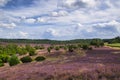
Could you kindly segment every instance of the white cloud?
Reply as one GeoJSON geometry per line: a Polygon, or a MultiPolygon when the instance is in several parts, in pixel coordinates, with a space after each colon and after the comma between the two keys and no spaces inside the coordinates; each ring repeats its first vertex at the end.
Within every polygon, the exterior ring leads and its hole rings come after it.
{"type": "Polygon", "coordinates": [[[14,23],[0,23],[0,27],[5,28],[12,28],[16,27],[16,24],[14,23]]]}
{"type": "Polygon", "coordinates": [[[45,31],[53,36],[59,36],[59,32],[54,29],[50,28],[45,31]]]}
{"type": "MultiPolygon", "coordinates": [[[[27,32],[19,31],[17,32],[11,32],[3,34],[6,35],[5,38],[15,38],[19,39],[28,38],[29,34],[27,32]]],[[[0,35],[2,38],[3,36],[0,35]]]]}
{"type": "Polygon", "coordinates": [[[58,28],[60,29],[56,28],[55,29],[53,28],[48,28],[44,33],[44,35],[49,37],[54,38],[58,37],[58,38],[62,37],[66,37],[74,35],[73,32],[73,30],[68,28],[64,29],[62,28],[58,28]]]}
{"type": "Polygon", "coordinates": [[[27,32],[19,31],[20,36],[24,38],[27,38],[28,34],[27,32]]]}
{"type": "Polygon", "coordinates": [[[64,10],[61,10],[57,12],[53,12],[50,14],[54,17],[65,16],[69,13],[68,12],[64,10]]]}
{"type": "Polygon", "coordinates": [[[75,9],[84,8],[94,8],[99,5],[99,0],[61,0],[60,3],[61,8],[60,6],[60,8],[75,9]]]}
{"type": "Polygon", "coordinates": [[[10,0],[0,0],[0,6],[2,6],[2,7],[6,5],[9,1],[12,1],[10,0]]]}
{"type": "MultiPolygon", "coordinates": [[[[13,33],[11,32],[10,31],[11,37],[16,37],[16,38],[23,37],[29,37],[29,38],[33,37],[33,34],[38,36],[34,36],[36,37],[43,38],[41,37],[48,36],[44,38],[49,38],[53,37],[57,39],[58,38],[73,38],[96,37],[101,36],[99,37],[115,36],[120,35],[120,11],[120,0],[115,0],[117,1],[111,0],[34,0],[34,4],[30,5],[32,6],[23,7],[23,6],[13,10],[11,9],[4,9],[0,8],[0,16],[1,14],[0,21],[0,26],[3,32],[5,33],[10,32],[3,28],[15,28],[11,30],[13,30],[13,33]],[[26,28],[25,26],[27,26],[27,29],[25,29],[29,31],[23,33],[24,29],[22,28],[26,28]],[[29,28],[29,24],[33,24],[31,25],[34,26],[34,28],[30,27],[29,28]],[[35,29],[35,27],[40,27],[42,29],[35,29]],[[45,23],[43,24],[38,24],[40,23],[45,23]],[[43,34],[45,36],[40,36],[43,34]],[[16,24],[20,24],[16,26],[16,24]],[[31,36],[28,35],[32,34],[31,35],[31,36]]],[[[7,36],[10,37],[7,33],[6,35],[3,36],[7,36]]],[[[8,1],[6,0],[0,0],[1,1],[8,1]]],[[[4,3],[4,5],[6,4],[8,3],[4,3]]],[[[1,2],[0,5],[2,4],[1,2]]]]}
{"type": "Polygon", "coordinates": [[[109,31],[114,31],[111,33],[120,33],[120,29],[119,25],[120,27],[120,22],[118,22],[114,20],[111,20],[113,21],[102,23],[94,24],[92,25],[96,27],[95,28],[104,30],[109,31]]]}
{"type": "Polygon", "coordinates": [[[47,22],[48,18],[43,18],[39,17],[41,18],[37,18],[37,22],[43,23],[47,22]]]}
{"type": "Polygon", "coordinates": [[[38,16],[44,14],[46,14],[56,9],[57,9],[57,0],[51,0],[53,1],[49,0],[36,0],[38,1],[35,0],[34,4],[28,7],[20,7],[19,9],[13,10],[5,10],[4,12],[10,15],[18,17],[24,16],[27,17],[31,17],[38,16]]]}
{"type": "Polygon", "coordinates": [[[24,22],[27,23],[32,24],[36,22],[36,19],[30,18],[29,19],[25,19],[24,22]]]}

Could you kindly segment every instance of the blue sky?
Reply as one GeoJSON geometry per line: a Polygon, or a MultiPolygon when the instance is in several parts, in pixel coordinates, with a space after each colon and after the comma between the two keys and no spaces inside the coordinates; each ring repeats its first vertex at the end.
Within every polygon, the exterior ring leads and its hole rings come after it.
{"type": "Polygon", "coordinates": [[[120,36],[120,0],[0,0],[0,38],[18,38],[23,39],[21,38],[32,39],[48,39],[61,40],[78,39],[85,38],[83,39],[90,38],[112,38],[118,36],[120,36]]]}

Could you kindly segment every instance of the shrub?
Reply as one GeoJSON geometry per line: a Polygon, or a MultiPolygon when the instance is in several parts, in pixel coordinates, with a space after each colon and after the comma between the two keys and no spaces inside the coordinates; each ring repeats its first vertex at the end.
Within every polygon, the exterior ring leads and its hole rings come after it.
{"type": "Polygon", "coordinates": [[[0,58],[0,67],[4,66],[4,64],[0,58]]]}
{"type": "Polygon", "coordinates": [[[42,61],[46,59],[44,56],[39,56],[34,59],[37,61],[42,61]]]}
{"type": "Polygon", "coordinates": [[[90,47],[87,49],[91,50],[94,48],[90,47]]]}
{"type": "Polygon", "coordinates": [[[36,55],[35,50],[36,49],[31,49],[29,52],[29,56],[33,56],[36,55]]]}
{"type": "Polygon", "coordinates": [[[9,61],[9,65],[12,66],[19,64],[20,62],[17,56],[14,55],[10,57],[9,61]]]}
{"type": "Polygon", "coordinates": [[[82,57],[82,56],[86,56],[86,53],[82,50],[75,50],[75,51],[78,55],[82,57]]]}
{"type": "Polygon", "coordinates": [[[27,54],[27,50],[24,48],[18,48],[18,49],[17,53],[21,55],[23,55],[27,54]]]}
{"type": "Polygon", "coordinates": [[[54,48],[54,47],[53,45],[48,48],[52,49],[54,48]]]}
{"type": "Polygon", "coordinates": [[[67,46],[64,46],[64,50],[67,50],[67,46]]]}
{"type": "Polygon", "coordinates": [[[29,56],[24,56],[26,57],[22,57],[20,60],[24,63],[32,62],[32,58],[29,56]]]}
{"type": "Polygon", "coordinates": [[[72,45],[68,45],[68,50],[69,52],[73,52],[74,50],[72,45]]]}
{"type": "Polygon", "coordinates": [[[10,57],[6,54],[2,54],[1,53],[0,58],[4,64],[5,63],[8,62],[9,58],[10,57]]]}
{"type": "Polygon", "coordinates": [[[44,45],[38,46],[37,45],[33,48],[38,49],[44,49],[46,47],[42,46],[44,45]]]}
{"type": "Polygon", "coordinates": [[[61,47],[56,46],[55,49],[56,50],[58,51],[60,48],[61,47]]]}
{"type": "Polygon", "coordinates": [[[49,53],[51,52],[51,48],[49,46],[47,49],[49,53]]]}
{"type": "Polygon", "coordinates": [[[81,47],[85,50],[89,48],[90,47],[86,44],[85,44],[81,47]]]}

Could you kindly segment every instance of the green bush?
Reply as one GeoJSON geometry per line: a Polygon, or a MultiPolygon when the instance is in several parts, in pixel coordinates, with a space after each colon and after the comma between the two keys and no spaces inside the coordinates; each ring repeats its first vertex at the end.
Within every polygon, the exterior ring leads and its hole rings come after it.
{"type": "Polygon", "coordinates": [[[1,53],[0,58],[4,64],[5,63],[8,62],[9,58],[10,57],[6,54],[2,54],[1,53]]]}
{"type": "Polygon", "coordinates": [[[85,44],[81,47],[85,50],[86,50],[90,47],[86,44],[85,44]]]}
{"type": "Polygon", "coordinates": [[[33,56],[36,55],[35,50],[36,49],[31,49],[29,52],[29,56],[33,56]]]}
{"type": "Polygon", "coordinates": [[[74,50],[73,46],[72,45],[68,45],[68,50],[69,52],[73,52],[74,50]]]}
{"type": "Polygon", "coordinates": [[[87,49],[91,50],[94,48],[90,47],[87,49]]]}
{"type": "Polygon", "coordinates": [[[44,49],[46,47],[42,46],[44,45],[38,46],[37,45],[33,48],[38,49],[44,49]]]}
{"type": "Polygon", "coordinates": [[[0,58],[0,67],[4,66],[4,64],[0,58]]]}
{"type": "Polygon", "coordinates": [[[49,46],[47,49],[49,53],[51,52],[51,48],[49,46]]]}
{"type": "Polygon", "coordinates": [[[27,54],[27,50],[24,48],[18,48],[17,53],[21,55],[23,55],[27,54]]]}
{"type": "Polygon", "coordinates": [[[24,63],[32,62],[32,58],[29,56],[24,56],[26,57],[22,57],[20,60],[24,63]]]}
{"type": "Polygon", "coordinates": [[[43,56],[39,56],[34,59],[37,61],[44,61],[46,58],[43,56]]]}
{"type": "Polygon", "coordinates": [[[55,48],[56,51],[60,50],[60,48],[61,47],[57,46],[55,48]]]}
{"type": "Polygon", "coordinates": [[[9,65],[12,66],[19,64],[20,62],[17,56],[14,55],[10,57],[9,61],[9,65]]]}

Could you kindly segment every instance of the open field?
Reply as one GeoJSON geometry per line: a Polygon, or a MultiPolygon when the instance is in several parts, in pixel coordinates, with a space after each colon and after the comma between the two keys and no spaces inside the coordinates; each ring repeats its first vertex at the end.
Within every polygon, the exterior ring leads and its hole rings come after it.
{"type": "Polygon", "coordinates": [[[120,50],[116,50],[106,47],[103,47],[99,48],[95,48],[92,50],[88,50],[84,52],[86,52],[86,56],[80,56],[74,52],[71,53],[69,52],[62,54],[59,51],[54,53],[49,54],[45,55],[49,58],[48,59],[42,62],[36,62],[20,64],[17,65],[12,67],[7,66],[5,67],[1,67],[0,70],[0,80],[120,80],[120,54],[114,54],[112,53],[117,52],[120,50]]]}

